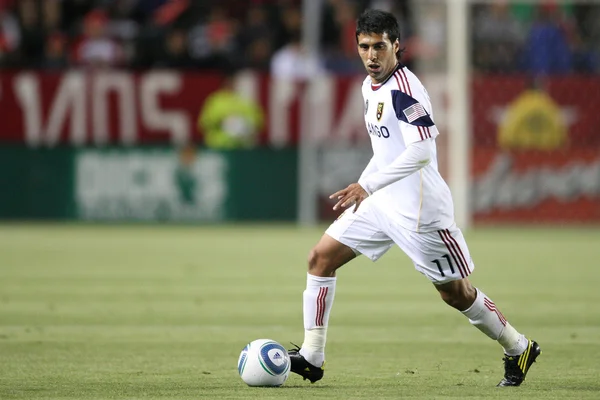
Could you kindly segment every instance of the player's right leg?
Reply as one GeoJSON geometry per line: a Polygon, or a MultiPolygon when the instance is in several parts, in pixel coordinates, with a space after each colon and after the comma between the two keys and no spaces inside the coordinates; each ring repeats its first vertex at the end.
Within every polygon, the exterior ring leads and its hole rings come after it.
{"type": "Polygon", "coordinates": [[[336,270],[360,254],[364,254],[373,260],[377,259],[389,249],[393,243],[377,226],[377,212],[370,207],[369,202],[365,201],[356,213],[347,211],[331,225],[310,253],[308,263],[307,285],[303,295],[303,309],[305,334],[303,343],[301,347],[288,351],[291,362],[291,370],[314,383],[323,377],[323,367],[325,359],[325,348],[328,322],[335,294],[336,278],[336,270]]]}

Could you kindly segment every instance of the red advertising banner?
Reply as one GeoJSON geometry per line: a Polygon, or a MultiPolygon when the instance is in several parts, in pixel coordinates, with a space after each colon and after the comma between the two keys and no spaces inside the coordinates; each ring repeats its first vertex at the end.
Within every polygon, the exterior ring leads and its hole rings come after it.
{"type": "MultiPolygon", "coordinates": [[[[499,126],[506,116],[511,107],[519,107],[518,101],[522,95],[534,86],[538,87],[535,91],[546,94],[560,116],[568,133],[568,145],[572,147],[580,147],[595,146],[600,148],[600,113],[598,109],[600,105],[600,75],[578,76],[574,75],[546,78],[533,82],[529,78],[500,75],[493,75],[475,76],[472,80],[471,101],[472,128],[475,147],[496,147],[499,126]]],[[[534,114],[531,119],[537,119],[534,114]]]]}
{"type": "Polygon", "coordinates": [[[500,222],[559,222],[600,223],[600,111],[600,76],[575,76],[547,78],[541,81],[529,82],[523,77],[481,76],[473,79],[472,102],[473,127],[472,154],[472,208],[475,222],[495,223],[500,222]]]}
{"type": "MultiPolygon", "coordinates": [[[[181,143],[190,140],[202,144],[202,133],[197,126],[198,115],[207,96],[220,88],[222,76],[170,71],[153,71],[138,73],[111,70],[95,73],[72,71],[61,74],[53,74],[28,71],[0,74],[0,119],[2,123],[0,142],[24,142],[33,146],[54,146],[60,144],[83,145],[100,145],[109,144],[132,145],[150,143],[181,143]]],[[[306,84],[274,81],[265,76],[249,73],[236,77],[237,89],[260,104],[265,116],[264,129],[260,132],[259,143],[279,147],[296,145],[301,127],[301,113],[314,113],[321,124],[310,131],[320,137],[361,138],[365,141],[360,82],[364,77],[324,78],[310,89],[306,84]]]]}
{"type": "Polygon", "coordinates": [[[473,168],[474,177],[473,184],[472,208],[475,222],[491,223],[500,222],[559,222],[600,223],[600,149],[596,148],[565,150],[551,153],[534,151],[515,153],[480,148],[474,151],[473,168]]]}
{"type": "Polygon", "coordinates": [[[1,140],[23,142],[33,145],[53,146],[59,144],[123,144],[128,145],[157,142],[180,142],[197,135],[195,125],[200,108],[206,96],[219,87],[220,77],[190,74],[185,76],[178,73],[156,71],[142,74],[133,74],[126,72],[110,71],[96,73],[70,72],[59,74],[52,74],[32,72],[5,73],[0,76],[0,116],[2,121],[1,140]]]}

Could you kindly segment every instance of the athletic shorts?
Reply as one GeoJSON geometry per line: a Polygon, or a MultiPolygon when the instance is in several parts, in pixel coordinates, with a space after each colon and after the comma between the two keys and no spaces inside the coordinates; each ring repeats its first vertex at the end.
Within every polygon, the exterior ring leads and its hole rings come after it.
{"type": "Polygon", "coordinates": [[[450,228],[422,233],[408,230],[392,220],[375,204],[365,200],[356,212],[352,212],[352,207],[345,211],[337,220],[332,223],[325,233],[329,236],[354,250],[358,254],[362,254],[375,261],[387,252],[395,243],[408,255],[417,270],[423,274],[435,284],[439,284],[464,278],[472,273],[474,266],[467,245],[460,229],[454,223],[450,228]]]}

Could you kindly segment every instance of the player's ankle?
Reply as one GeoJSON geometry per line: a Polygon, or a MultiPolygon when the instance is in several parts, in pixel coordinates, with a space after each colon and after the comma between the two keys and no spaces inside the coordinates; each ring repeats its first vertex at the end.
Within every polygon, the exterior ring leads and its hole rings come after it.
{"type": "Polygon", "coordinates": [[[324,363],[324,352],[320,352],[314,351],[310,348],[306,348],[303,346],[298,353],[304,357],[304,359],[312,365],[317,367],[321,367],[324,363]]]}

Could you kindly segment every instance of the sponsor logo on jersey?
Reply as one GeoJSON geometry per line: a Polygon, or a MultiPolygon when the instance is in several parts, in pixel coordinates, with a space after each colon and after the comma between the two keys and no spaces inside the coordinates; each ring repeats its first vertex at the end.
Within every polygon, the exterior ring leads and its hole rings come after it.
{"type": "Polygon", "coordinates": [[[378,121],[382,120],[381,119],[384,107],[384,103],[383,102],[379,102],[377,107],[377,111],[376,116],[378,121]]]}

